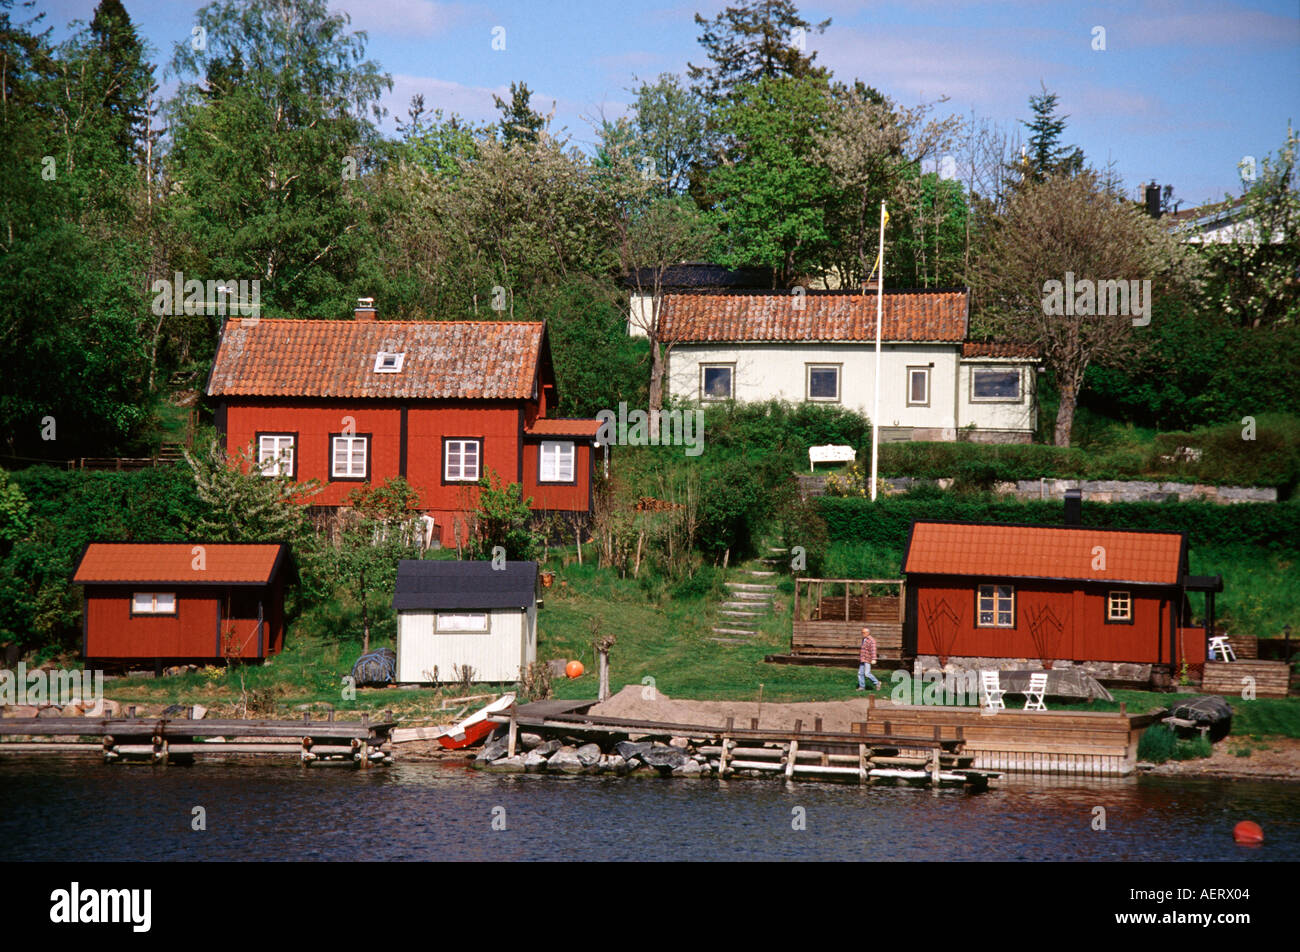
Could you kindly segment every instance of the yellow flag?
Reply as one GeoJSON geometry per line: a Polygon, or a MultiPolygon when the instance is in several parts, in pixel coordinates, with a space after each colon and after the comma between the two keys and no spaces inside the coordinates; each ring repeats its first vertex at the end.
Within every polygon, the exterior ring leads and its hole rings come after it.
{"type": "Polygon", "coordinates": [[[883,222],[886,226],[890,220],[890,216],[886,208],[883,215],[883,222]]]}

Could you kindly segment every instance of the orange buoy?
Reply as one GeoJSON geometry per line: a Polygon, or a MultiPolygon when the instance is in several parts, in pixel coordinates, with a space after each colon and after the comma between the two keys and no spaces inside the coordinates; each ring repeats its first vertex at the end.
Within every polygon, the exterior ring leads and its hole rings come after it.
{"type": "Polygon", "coordinates": [[[1256,823],[1252,821],[1241,821],[1234,826],[1233,834],[1235,842],[1246,845],[1258,845],[1262,843],[1264,838],[1262,828],[1256,823]]]}
{"type": "Polygon", "coordinates": [[[585,668],[580,661],[574,660],[568,663],[565,668],[565,672],[568,678],[573,679],[580,677],[584,672],[585,668]]]}

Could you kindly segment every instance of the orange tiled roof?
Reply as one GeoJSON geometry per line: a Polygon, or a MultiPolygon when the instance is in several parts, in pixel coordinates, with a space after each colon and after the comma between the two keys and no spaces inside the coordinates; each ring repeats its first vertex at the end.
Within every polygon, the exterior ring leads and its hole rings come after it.
{"type": "Polygon", "coordinates": [[[1182,534],[1109,530],[1086,527],[1049,527],[929,522],[915,522],[903,566],[906,573],[1125,582],[1139,584],[1175,584],[1179,583],[1183,542],[1182,534]],[[1096,547],[1104,549],[1104,568],[1092,568],[1101,562],[1096,547]]]}
{"type": "Polygon", "coordinates": [[[594,437],[600,429],[601,421],[594,419],[538,419],[530,426],[525,429],[525,435],[558,436],[571,436],[594,437]]]}
{"type": "Polygon", "coordinates": [[[544,324],[529,322],[470,321],[429,322],[273,319],[232,319],[225,327],[209,380],[208,395],[404,398],[525,399],[531,397],[544,339],[544,324]],[[405,354],[400,372],[378,373],[374,368],[379,351],[405,354]]]}
{"type": "MultiPolygon", "coordinates": [[[[800,296],[786,291],[669,293],[664,296],[660,323],[662,340],[688,342],[741,341],[775,341],[784,342],[839,341],[867,342],[875,340],[876,293],[810,292],[800,296]]],[[[961,342],[967,334],[968,300],[965,290],[885,292],[882,339],[889,341],[961,342]]]]}
{"type": "Polygon", "coordinates": [[[1017,358],[1038,359],[1041,355],[1039,345],[1031,343],[1005,342],[980,342],[968,341],[962,344],[962,357],[967,358],[1017,358]]]}
{"type": "Polygon", "coordinates": [[[138,583],[143,582],[209,584],[232,583],[267,583],[286,548],[283,544],[187,543],[92,543],[88,546],[74,575],[74,583],[138,583]],[[194,568],[199,555],[193,549],[202,546],[202,568],[194,568]]]}

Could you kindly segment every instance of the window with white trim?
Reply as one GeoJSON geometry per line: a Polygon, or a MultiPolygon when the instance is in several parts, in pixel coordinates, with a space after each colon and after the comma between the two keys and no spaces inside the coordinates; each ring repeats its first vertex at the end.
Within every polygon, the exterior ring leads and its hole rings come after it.
{"type": "Polygon", "coordinates": [[[368,438],[364,436],[345,436],[333,436],[332,443],[331,476],[336,479],[365,479],[367,471],[368,438]]]}
{"type": "Polygon", "coordinates": [[[258,462],[261,474],[267,476],[292,476],[294,472],[295,438],[292,434],[260,434],[259,438],[258,453],[258,462]]]}
{"type": "Polygon", "coordinates": [[[543,441],[540,447],[540,469],[539,482],[573,482],[575,477],[575,443],[571,441],[543,441]]]}
{"type": "Polygon", "coordinates": [[[436,631],[443,633],[480,633],[488,631],[488,615],[484,612],[438,612],[436,618],[436,631]]]}
{"type": "Polygon", "coordinates": [[[734,398],[734,364],[724,364],[722,365],[701,365],[701,400],[722,400],[734,398]]]}
{"type": "Polygon", "coordinates": [[[445,440],[444,445],[444,480],[449,481],[459,481],[476,482],[480,477],[481,450],[479,440],[445,440]]]}
{"type": "Polygon", "coordinates": [[[930,369],[926,367],[910,367],[907,369],[908,377],[907,406],[928,406],[930,402],[930,369]]]}
{"type": "Polygon", "coordinates": [[[375,373],[397,373],[401,371],[405,356],[404,352],[391,352],[381,351],[377,353],[374,369],[375,373]]]}
{"type": "Polygon", "coordinates": [[[1107,598],[1107,621],[1112,622],[1129,622],[1133,621],[1131,591],[1109,591],[1107,598]]]}
{"type": "Polygon", "coordinates": [[[132,598],[132,614],[163,614],[172,615],[176,613],[176,602],[174,593],[150,592],[135,592],[132,598]]]}
{"type": "Polygon", "coordinates": [[[806,392],[808,401],[816,401],[835,402],[840,399],[840,365],[823,365],[807,364],[806,369],[806,392]]]}
{"type": "Polygon", "coordinates": [[[1014,589],[1012,585],[992,584],[986,584],[978,586],[977,627],[1014,627],[1014,589]]]}
{"type": "Polygon", "coordinates": [[[976,402],[1021,402],[1021,373],[1019,369],[988,368],[973,368],[971,380],[971,401],[976,402]]]}

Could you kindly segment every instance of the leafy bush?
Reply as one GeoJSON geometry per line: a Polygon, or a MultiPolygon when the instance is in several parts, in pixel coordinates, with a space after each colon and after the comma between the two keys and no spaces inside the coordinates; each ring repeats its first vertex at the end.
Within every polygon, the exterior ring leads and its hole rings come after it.
{"type": "Polygon", "coordinates": [[[1173,757],[1177,739],[1172,730],[1163,724],[1156,724],[1144,731],[1140,738],[1136,755],[1138,760],[1154,763],[1164,763],[1173,757]]]}
{"type": "MultiPolygon", "coordinates": [[[[904,548],[912,520],[1062,525],[1064,508],[1060,502],[1023,502],[996,497],[966,497],[949,494],[939,498],[883,497],[874,503],[860,498],[821,497],[817,503],[832,542],[856,542],[897,550],[904,548]]],[[[1300,537],[1300,501],[1271,504],[1261,503],[1229,506],[1210,503],[1117,503],[1083,506],[1082,524],[1104,528],[1184,532],[1192,546],[1245,544],[1294,550],[1300,537]]]]}

